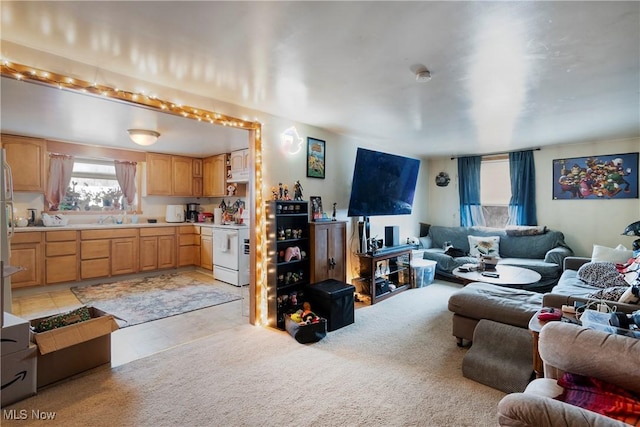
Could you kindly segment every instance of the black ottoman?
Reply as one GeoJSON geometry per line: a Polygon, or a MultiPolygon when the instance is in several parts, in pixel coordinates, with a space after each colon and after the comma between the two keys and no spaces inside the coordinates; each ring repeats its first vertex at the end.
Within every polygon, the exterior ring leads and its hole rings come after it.
{"type": "Polygon", "coordinates": [[[318,315],[327,319],[327,331],[333,331],[353,323],[354,321],[354,298],[355,286],[333,279],[329,279],[324,281],[308,285],[307,288],[307,296],[311,305],[311,310],[318,315]]]}

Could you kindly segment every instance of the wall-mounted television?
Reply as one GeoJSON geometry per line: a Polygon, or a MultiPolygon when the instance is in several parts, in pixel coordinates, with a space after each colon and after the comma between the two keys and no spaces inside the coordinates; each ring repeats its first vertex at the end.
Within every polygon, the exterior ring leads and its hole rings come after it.
{"type": "Polygon", "coordinates": [[[363,216],[406,215],[411,214],[418,173],[420,164],[420,160],[366,149],[358,148],[356,156],[348,213],[349,217],[363,216]]]}

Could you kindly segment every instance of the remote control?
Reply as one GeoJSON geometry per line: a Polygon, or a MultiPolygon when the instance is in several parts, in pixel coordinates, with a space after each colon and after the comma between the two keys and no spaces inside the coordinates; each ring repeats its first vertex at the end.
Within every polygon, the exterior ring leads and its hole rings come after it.
{"type": "Polygon", "coordinates": [[[498,278],[500,277],[498,273],[486,272],[481,272],[482,276],[494,278],[498,278]]]}

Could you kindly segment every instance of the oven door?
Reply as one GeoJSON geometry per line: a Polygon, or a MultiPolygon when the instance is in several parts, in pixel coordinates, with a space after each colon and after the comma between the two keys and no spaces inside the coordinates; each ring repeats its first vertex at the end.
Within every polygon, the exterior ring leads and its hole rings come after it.
{"type": "Polygon", "coordinates": [[[234,270],[238,270],[239,248],[239,239],[237,230],[231,230],[217,229],[213,228],[213,262],[214,266],[218,266],[234,270]]]}

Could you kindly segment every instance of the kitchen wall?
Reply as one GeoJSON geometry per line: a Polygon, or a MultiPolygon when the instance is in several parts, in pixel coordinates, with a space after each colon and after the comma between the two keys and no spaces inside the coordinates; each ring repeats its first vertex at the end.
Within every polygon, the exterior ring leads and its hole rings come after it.
{"type": "MultiPolygon", "coordinates": [[[[540,151],[534,152],[536,168],[536,198],[538,223],[563,232],[566,241],[576,254],[582,256],[590,256],[594,244],[616,247],[619,243],[630,249],[634,238],[620,235],[628,224],[640,220],[640,199],[571,200],[552,200],[552,161],[556,159],[614,154],[621,154],[640,151],[640,139],[621,140],[590,142],[543,147],[540,151]]],[[[459,211],[457,161],[446,158],[432,158],[428,161],[432,176],[429,181],[426,211],[429,222],[433,224],[453,226],[459,225],[459,211]],[[440,171],[448,172],[452,179],[448,187],[437,187],[433,180],[440,171]]],[[[637,169],[640,165],[629,165],[637,169]]]]}

